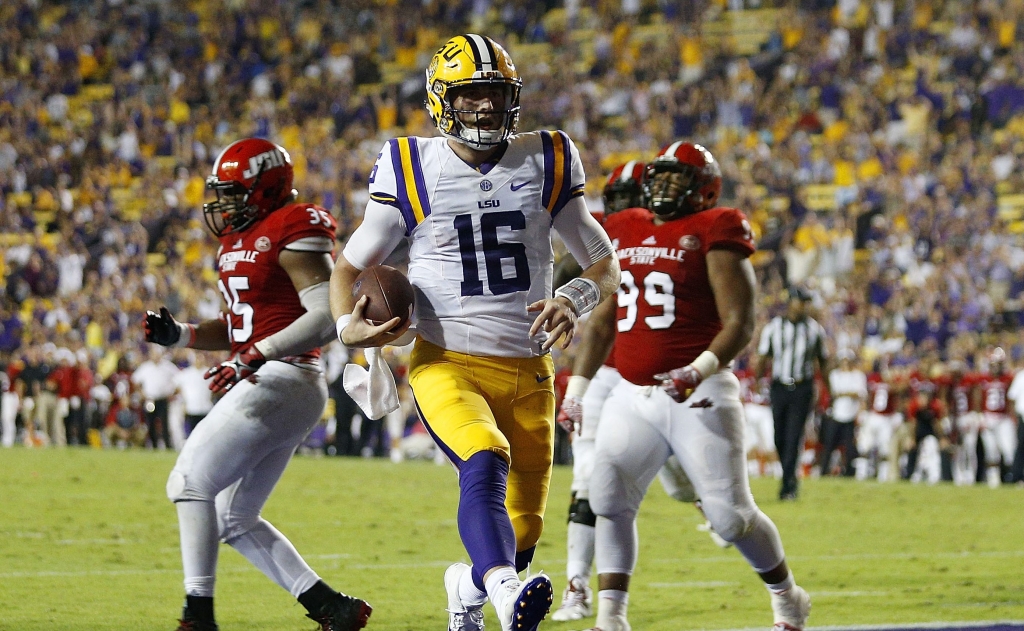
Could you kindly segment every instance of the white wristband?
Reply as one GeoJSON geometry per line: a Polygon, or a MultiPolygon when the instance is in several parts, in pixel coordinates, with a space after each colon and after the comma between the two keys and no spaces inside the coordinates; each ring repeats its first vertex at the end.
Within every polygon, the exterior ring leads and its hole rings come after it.
{"type": "Polygon", "coordinates": [[[577,375],[572,375],[568,381],[565,393],[565,397],[573,396],[578,397],[582,397],[587,390],[591,380],[587,378],[577,375]]]}
{"type": "Polygon", "coordinates": [[[336,322],[336,329],[338,340],[344,344],[342,337],[342,333],[352,318],[352,314],[346,314],[339,317],[336,322]]]}
{"type": "Polygon", "coordinates": [[[718,357],[711,351],[705,350],[690,364],[700,373],[702,380],[719,371],[720,363],[718,357]]]}
{"type": "Polygon", "coordinates": [[[175,348],[183,348],[190,347],[194,344],[196,331],[195,326],[191,324],[183,323],[177,323],[179,331],[179,339],[171,346],[175,348]]]}
{"type": "Polygon", "coordinates": [[[600,289],[596,282],[587,278],[579,277],[570,281],[555,291],[554,296],[560,296],[566,298],[571,304],[578,317],[590,311],[597,305],[600,300],[600,289]]]}

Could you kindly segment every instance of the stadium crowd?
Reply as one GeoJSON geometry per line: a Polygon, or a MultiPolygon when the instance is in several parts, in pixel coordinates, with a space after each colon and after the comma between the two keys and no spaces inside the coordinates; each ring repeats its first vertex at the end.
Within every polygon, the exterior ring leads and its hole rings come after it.
{"type": "MultiPolygon", "coordinates": [[[[216,245],[201,221],[205,177],[220,149],[243,135],[269,136],[291,151],[301,195],[336,215],[342,242],[358,222],[367,199],[366,178],[383,139],[400,134],[434,135],[423,108],[423,69],[438,44],[457,31],[484,32],[509,47],[524,78],[522,129],[563,128],[577,141],[589,176],[587,192],[591,208],[600,209],[601,176],[625,160],[650,158],[664,144],[679,137],[705,144],[724,167],[723,203],[746,211],[758,239],[759,325],[781,311],[790,285],[809,288],[833,357],[852,355],[873,385],[861,398],[864,414],[888,415],[889,435],[869,446],[864,474],[914,475],[920,409],[935,409],[935,441],[947,464],[940,476],[952,480],[958,462],[973,463],[980,433],[985,463],[1010,471],[1015,447],[996,449],[992,443],[1017,442],[1018,412],[982,396],[995,373],[1024,368],[1024,223],[1024,170],[1024,48],[1019,37],[1024,1],[806,0],[768,8],[769,2],[648,1],[585,3],[433,0],[264,2],[207,0],[158,2],[17,0],[0,5],[0,284],[0,374],[3,444],[69,444],[176,446],[185,435],[170,432],[211,405],[197,370],[223,358],[189,351],[150,356],[139,334],[145,306],[161,299],[180,321],[215,318],[221,304],[211,276],[216,245]]],[[[336,418],[309,442],[342,454],[384,455],[390,451],[381,424],[361,419],[338,385],[332,388],[336,418]]],[[[828,388],[822,384],[817,419],[830,419],[828,388]]],[[[416,428],[407,411],[391,428],[416,428]]],[[[570,364],[571,350],[556,359],[563,368],[570,364]]],[[[771,456],[756,448],[759,468],[771,456]]],[[[402,353],[391,357],[401,375],[402,353]]]]}

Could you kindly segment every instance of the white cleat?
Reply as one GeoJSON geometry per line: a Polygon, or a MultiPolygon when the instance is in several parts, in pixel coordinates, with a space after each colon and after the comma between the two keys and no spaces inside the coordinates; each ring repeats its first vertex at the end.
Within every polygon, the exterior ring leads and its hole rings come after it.
{"type": "Polygon", "coordinates": [[[801,587],[796,586],[780,594],[771,593],[771,600],[774,617],[773,631],[803,631],[811,608],[811,600],[809,594],[801,587]]]}
{"type": "Polygon", "coordinates": [[[535,631],[550,609],[553,598],[553,589],[550,579],[542,573],[531,577],[518,585],[513,581],[508,582],[507,592],[500,603],[495,603],[502,631],[535,631]]]}
{"type": "Polygon", "coordinates": [[[600,627],[596,626],[585,631],[631,631],[630,625],[624,615],[620,616],[613,616],[609,622],[605,625],[600,627]]]}
{"type": "Polygon", "coordinates": [[[552,614],[552,620],[560,622],[579,620],[592,615],[592,590],[580,576],[571,579],[564,591],[560,608],[552,614]]]}
{"type": "Polygon", "coordinates": [[[444,582],[448,600],[449,626],[449,631],[484,631],[484,622],[483,603],[476,605],[464,605],[459,594],[459,585],[462,575],[472,569],[465,563],[455,563],[447,568],[444,577],[444,582]]]}

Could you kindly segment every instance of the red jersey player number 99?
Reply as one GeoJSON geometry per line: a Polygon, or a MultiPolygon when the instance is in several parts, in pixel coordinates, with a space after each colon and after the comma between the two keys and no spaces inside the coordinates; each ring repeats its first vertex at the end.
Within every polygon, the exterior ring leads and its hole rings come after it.
{"type": "MultiPolygon", "coordinates": [[[[669,329],[676,320],[674,288],[674,279],[667,273],[653,269],[642,278],[643,301],[655,310],[660,308],[661,313],[644,317],[644,322],[650,330],[669,329]]],[[[633,328],[638,318],[639,307],[638,303],[641,297],[641,289],[635,281],[632,271],[623,270],[621,274],[620,288],[617,294],[618,306],[625,309],[625,313],[617,324],[617,331],[626,332],[633,328]]]]}

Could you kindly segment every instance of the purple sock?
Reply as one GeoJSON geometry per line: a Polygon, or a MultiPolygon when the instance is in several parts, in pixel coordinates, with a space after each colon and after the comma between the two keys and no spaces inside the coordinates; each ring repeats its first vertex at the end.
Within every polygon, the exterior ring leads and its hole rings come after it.
{"type": "Polygon", "coordinates": [[[472,562],[472,575],[474,583],[479,589],[485,590],[483,576],[493,568],[503,566],[515,567],[516,543],[514,530],[505,505],[509,465],[499,454],[489,451],[482,451],[473,455],[460,466],[460,498],[458,514],[458,523],[460,535],[472,562]]]}

